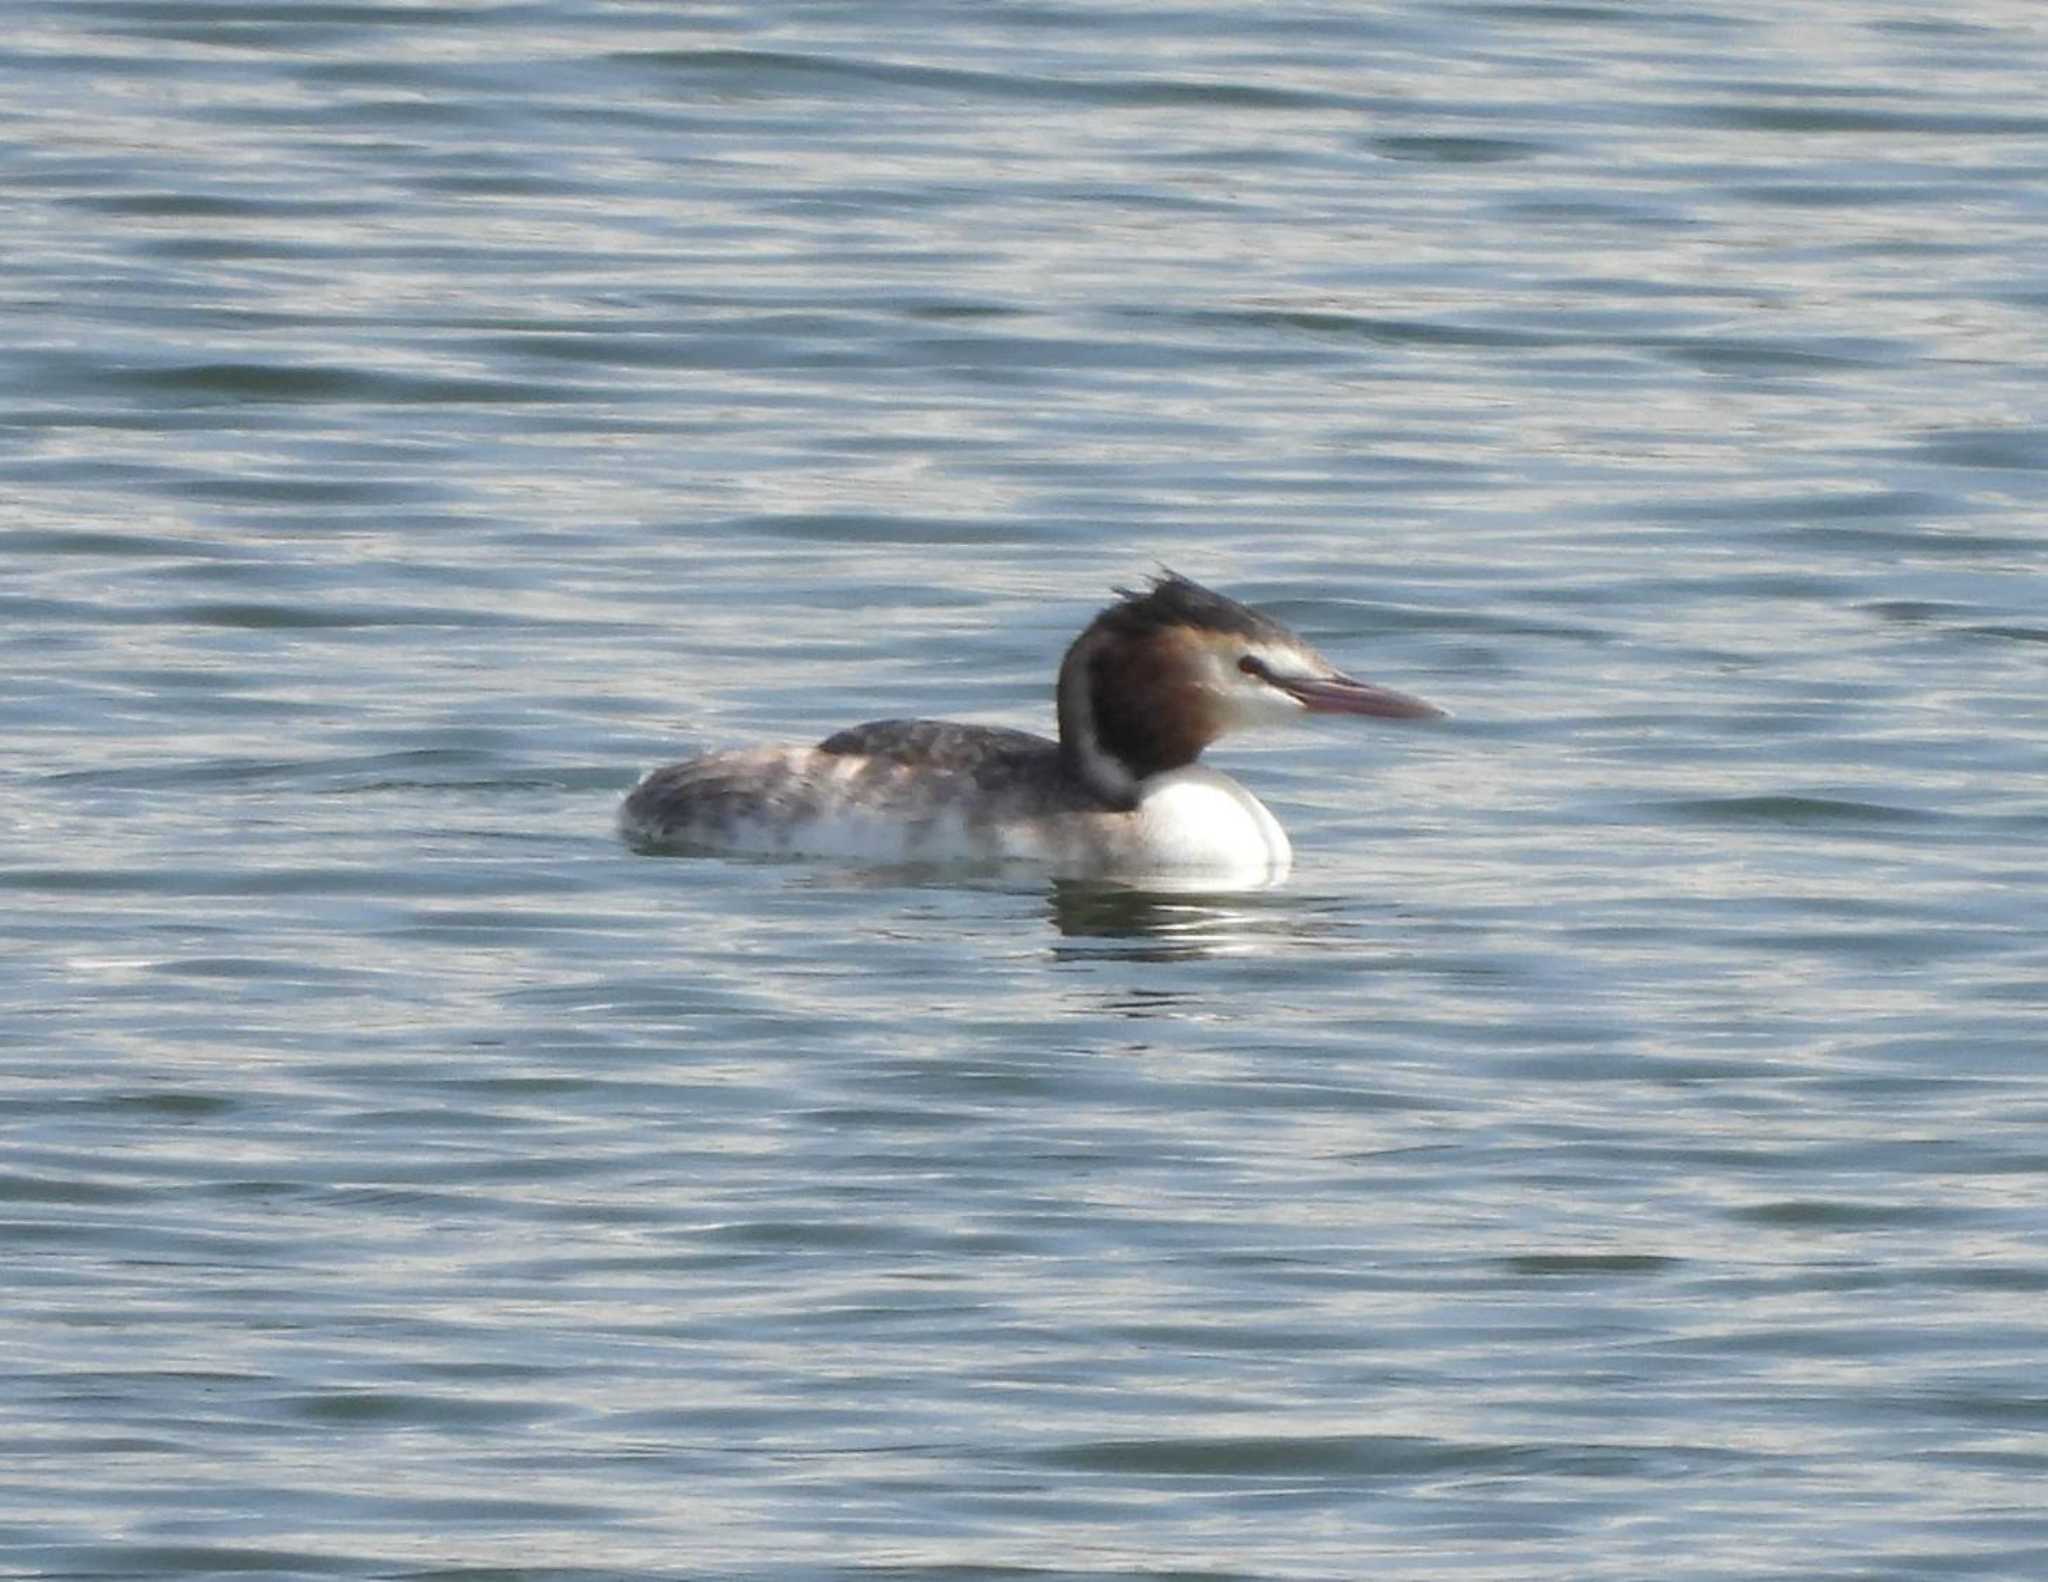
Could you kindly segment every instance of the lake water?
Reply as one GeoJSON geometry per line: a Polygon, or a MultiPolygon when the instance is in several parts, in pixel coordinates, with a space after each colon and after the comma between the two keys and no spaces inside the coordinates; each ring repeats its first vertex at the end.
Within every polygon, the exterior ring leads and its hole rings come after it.
{"type": "Polygon", "coordinates": [[[0,727],[0,1576],[29,1577],[1027,1579],[2041,1578],[2048,1564],[2048,11],[2028,2],[804,5],[19,0],[0,57],[0,727]],[[1162,562],[1276,612],[1345,666],[1454,709],[1442,728],[1341,724],[1219,751],[1292,832],[1292,881],[1255,896],[1169,895],[1000,875],[636,856],[611,833],[618,796],[651,763],[911,713],[1046,729],[1057,654],[1094,608],[1162,562]]]}

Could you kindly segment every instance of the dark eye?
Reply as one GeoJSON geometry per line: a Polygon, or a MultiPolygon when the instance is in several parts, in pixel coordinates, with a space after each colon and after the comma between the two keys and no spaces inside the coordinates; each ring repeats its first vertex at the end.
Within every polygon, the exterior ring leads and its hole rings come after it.
{"type": "Polygon", "coordinates": [[[1243,673],[1263,679],[1271,680],[1271,674],[1266,664],[1255,656],[1247,654],[1239,659],[1238,668],[1243,673]]]}

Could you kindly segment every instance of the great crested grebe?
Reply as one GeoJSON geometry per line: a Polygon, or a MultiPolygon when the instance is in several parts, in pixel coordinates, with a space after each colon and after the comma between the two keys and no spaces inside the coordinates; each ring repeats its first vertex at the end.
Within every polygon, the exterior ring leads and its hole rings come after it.
{"type": "Polygon", "coordinates": [[[1319,713],[1427,720],[1444,712],[1419,699],[1347,677],[1279,622],[1169,571],[1102,610],[1066,651],[1057,680],[1058,742],[1011,729],[928,720],[887,720],[856,726],[810,746],[724,751],[655,769],[627,794],[618,821],[624,838],[640,849],[804,854],[889,862],[1023,860],[1072,876],[1157,872],[1213,875],[1236,882],[1279,879],[1292,864],[1289,839],[1262,803],[1236,781],[1195,761],[1210,742],[1233,729],[1319,713]]]}

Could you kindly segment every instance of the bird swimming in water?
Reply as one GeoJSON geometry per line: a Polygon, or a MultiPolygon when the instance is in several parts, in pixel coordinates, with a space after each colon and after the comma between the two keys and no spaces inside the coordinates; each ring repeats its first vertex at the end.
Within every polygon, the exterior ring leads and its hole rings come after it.
{"type": "Polygon", "coordinates": [[[872,862],[1024,861],[1070,876],[1163,874],[1212,878],[1233,884],[1276,882],[1291,866],[1291,844],[1273,815],[1243,785],[1197,762],[1205,746],[1233,729],[1320,714],[1427,720],[1445,712],[1420,699],[1347,677],[1283,624],[1169,570],[1141,590],[1123,589],[1067,649],[1057,681],[1058,741],[1011,729],[929,720],[886,720],[852,727],[811,746],[723,751],[654,769],[627,794],[618,819],[625,840],[643,850],[839,856],[872,862]]]}

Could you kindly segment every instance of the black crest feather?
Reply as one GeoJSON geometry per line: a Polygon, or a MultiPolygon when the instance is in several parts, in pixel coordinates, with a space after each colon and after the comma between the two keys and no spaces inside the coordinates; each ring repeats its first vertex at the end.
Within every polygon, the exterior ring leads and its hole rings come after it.
{"type": "Polygon", "coordinates": [[[1103,610],[1096,620],[1123,634],[1139,635],[1167,627],[1180,626],[1264,638],[1287,635],[1279,624],[1242,603],[1215,592],[1164,567],[1143,590],[1117,587],[1120,602],[1103,610]]]}

